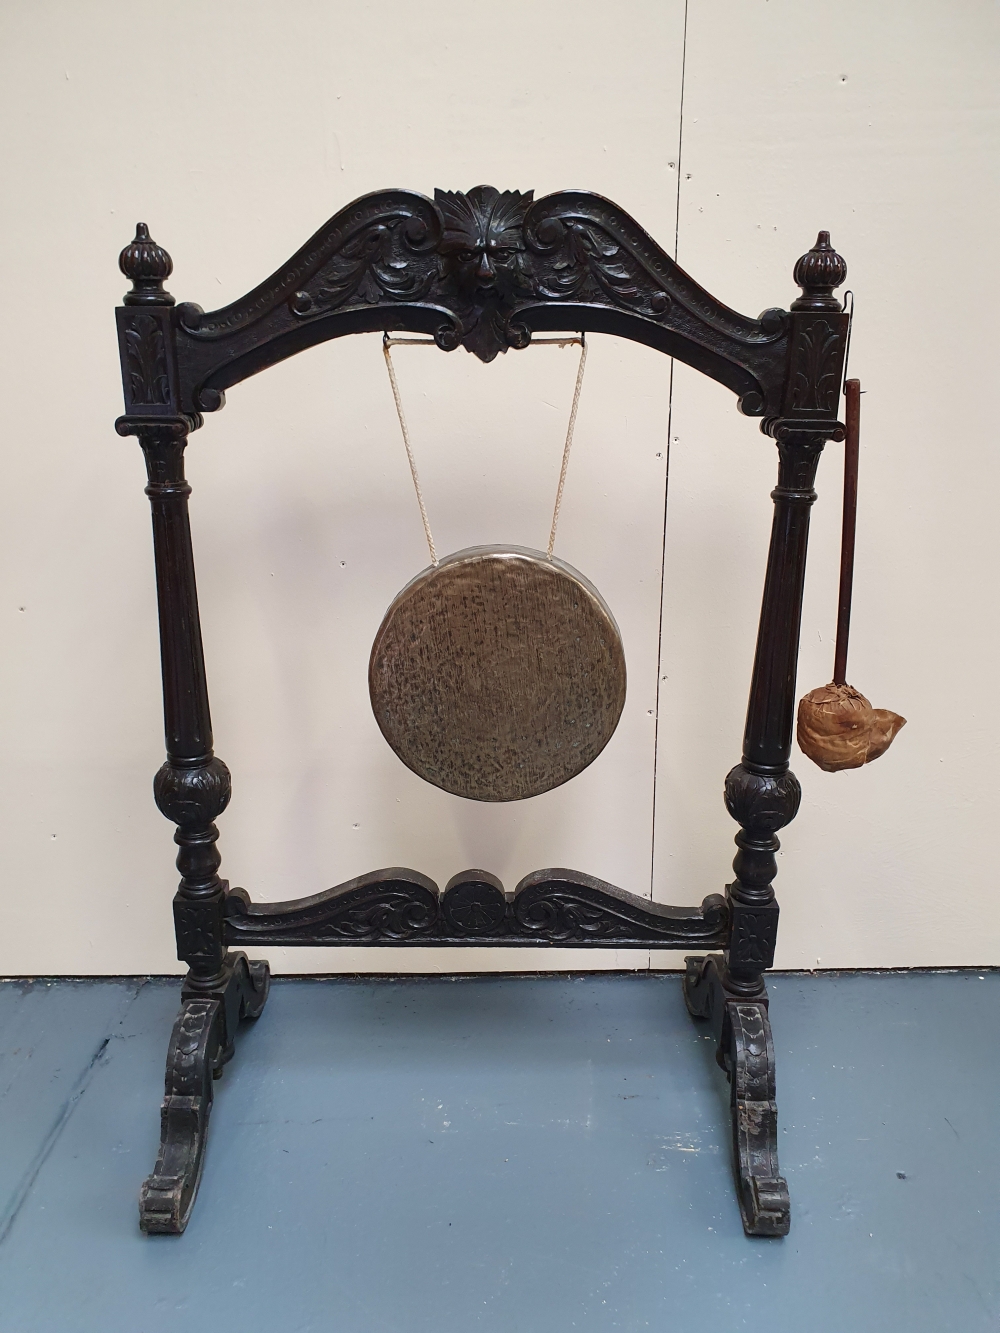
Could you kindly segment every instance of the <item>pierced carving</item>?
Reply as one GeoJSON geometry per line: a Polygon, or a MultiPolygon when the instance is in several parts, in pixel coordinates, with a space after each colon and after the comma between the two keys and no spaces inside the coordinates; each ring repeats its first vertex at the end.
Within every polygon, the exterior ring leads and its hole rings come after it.
{"type": "Polygon", "coordinates": [[[144,312],[135,316],[125,330],[124,337],[132,407],[168,405],[171,400],[166,344],[161,321],[152,314],[144,312]]]}
{"type": "Polygon", "coordinates": [[[432,881],[412,870],[392,869],[372,873],[315,896],[278,904],[253,904],[243,890],[235,889],[226,896],[226,943],[417,945],[585,945],[627,947],[686,947],[699,942],[709,947],[728,942],[729,906],[721,895],[709,895],[700,908],[683,908],[654,903],[587,875],[567,870],[545,870],[524,878],[509,900],[499,880],[483,871],[468,871],[453,878],[442,896],[432,881]]]}

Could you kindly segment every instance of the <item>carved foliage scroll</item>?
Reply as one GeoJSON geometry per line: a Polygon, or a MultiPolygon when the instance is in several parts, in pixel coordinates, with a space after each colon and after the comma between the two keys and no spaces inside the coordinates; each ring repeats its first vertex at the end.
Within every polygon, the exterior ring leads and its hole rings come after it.
{"type": "Polygon", "coordinates": [[[617,309],[670,328],[705,333],[705,344],[734,342],[747,348],[762,347],[784,338],[786,313],[768,310],[758,321],[735,313],[698,286],[623,210],[594,194],[567,191],[535,201],[532,193],[479,186],[466,192],[436,190],[433,201],[406,191],[389,191],[364,197],[335,216],[283,269],[235,304],[208,315],[191,305],[179,307],[182,331],[201,341],[228,336],[284,308],[296,323],[338,312],[382,306],[419,304],[440,311],[440,323],[431,331],[446,350],[461,344],[486,362],[509,347],[524,347],[530,336],[517,313],[530,306],[567,302],[617,309]]]}
{"type": "Polygon", "coordinates": [[[231,944],[480,944],[617,945],[621,947],[667,947],[710,946],[726,942],[729,924],[728,907],[721,895],[710,895],[699,908],[675,908],[653,903],[575,871],[539,871],[523,880],[512,895],[506,895],[499,881],[482,871],[471,871],[455,877],[441,895],[432,881],[412,870],[388,870],[373,873],[313,897],[280,904],[253,904],[242,890],[233,890],[226,899],[226,941],[231,944]]]}

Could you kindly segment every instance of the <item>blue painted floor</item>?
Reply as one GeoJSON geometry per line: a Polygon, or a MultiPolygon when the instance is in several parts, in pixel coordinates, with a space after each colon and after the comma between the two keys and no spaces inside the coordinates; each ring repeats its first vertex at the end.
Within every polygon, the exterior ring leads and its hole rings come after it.
{"type": "Polygon", "coordinates": [[[235,1059],[219,1084],[202,1191],[186,1236],[145,1238],[137,1231],[136,1190],[154,1161],[165,1048],[179,998],[177,982],[5,982],[0,989],[0,1325],[4,1333],[157,1333],[187,1328],[270,1328],[282,1333],[500,1333],[709,1328],[852,1333],[995,1332],[1000,1326],[1000,1065],[997,1047],[1000,973],[774,976],[770,982],[778,1073],[781,1163],[792,1195],[792,1233],[786,1240],[745,1240],[730,1180],[727,1091],[710,1043],[685,1013],[677,974],[379,981],[277,981],[260,1022],[244,1026],[235,1059]]]}

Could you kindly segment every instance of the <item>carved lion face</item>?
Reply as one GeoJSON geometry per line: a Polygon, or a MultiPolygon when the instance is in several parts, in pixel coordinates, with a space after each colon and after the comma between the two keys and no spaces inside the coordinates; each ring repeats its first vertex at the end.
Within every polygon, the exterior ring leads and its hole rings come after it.
{"type": "Polygon", "coordinates": [[[472,300],[497,292],[504,294],[516,286],[525,247],[522,229],[525,214],[533,198],[533,192],[500,192],[489,186],[477,186],[466,194],[435,190],[435,201],[444,221],[441,250],[463,293],[472,300]]]}

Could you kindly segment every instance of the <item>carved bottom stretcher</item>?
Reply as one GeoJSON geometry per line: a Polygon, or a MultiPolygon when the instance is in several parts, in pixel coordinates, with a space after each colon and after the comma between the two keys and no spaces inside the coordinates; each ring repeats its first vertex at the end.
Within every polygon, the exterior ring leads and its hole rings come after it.
{"type": "Polygon", "coordinates": [[[814,477],[825,440],[843,438],[839,407],[849,321],[833,291],[847,275],[825,232],[794,268],[802,294],[788,310],[768,309],[756,320],[730,310],[698,285],[624,212],[599,196],[573,191],[543,197],[479,187],[465,195],[437,191],[434,200],[404,190],[370,194],[336,215],[277,273],[238,302],[208,315],[192,303],[178,306],[163,285],[173,265],[142,224],[119,260],[132,285],[117,313],[126,410],[116,428],[139,439],[146,459],[156,562],[167,759],[154,780],[155,803],[177,827],[179,885],[174,901],[178,956],[190,966],[168,1052],[160,1154],[140,1197],[140,1226],[147,1232],[182,1233],[189,1218],[202,1171],[213,1083],[232,1054],[240,1019],[260,1016],[268,993],[268,964],[248,961],[238,946],[287,945],[674,948],[717,954],[688,958],[684,989],[690,1013],[713,1024],[719,1063],[730,1079],[734,1160],[739,1203],[747,1235],[781,1236],[789,1229],[788,1190],[778,1168],[774,1058],[763,975],[773,962],[779,909],[773,891],[779,830],[796,816],[801,790],[789,768],[802,594],[814,477]],[[680,359],[730,388],[779,448],[778,481],[742,759],[725,780],[725,804],[739,826],[733,882],[695,907],[662,906],[572,870],[538,870],[509,892],[486,870],[465,871],[443,890],[418,872],[401,868],[373,872],[323,893],[285,903],[257,903],[221,879],[215,820],[230,802],[230,771],[214,754],[183,464],[188,435],[224,403],[224,389],[309,346],[347,334],[382,330],[431,334],[444,351],[462,345],[485,361],[528,344],[534,331],[571,330],[624,336],[680,359]]]}

